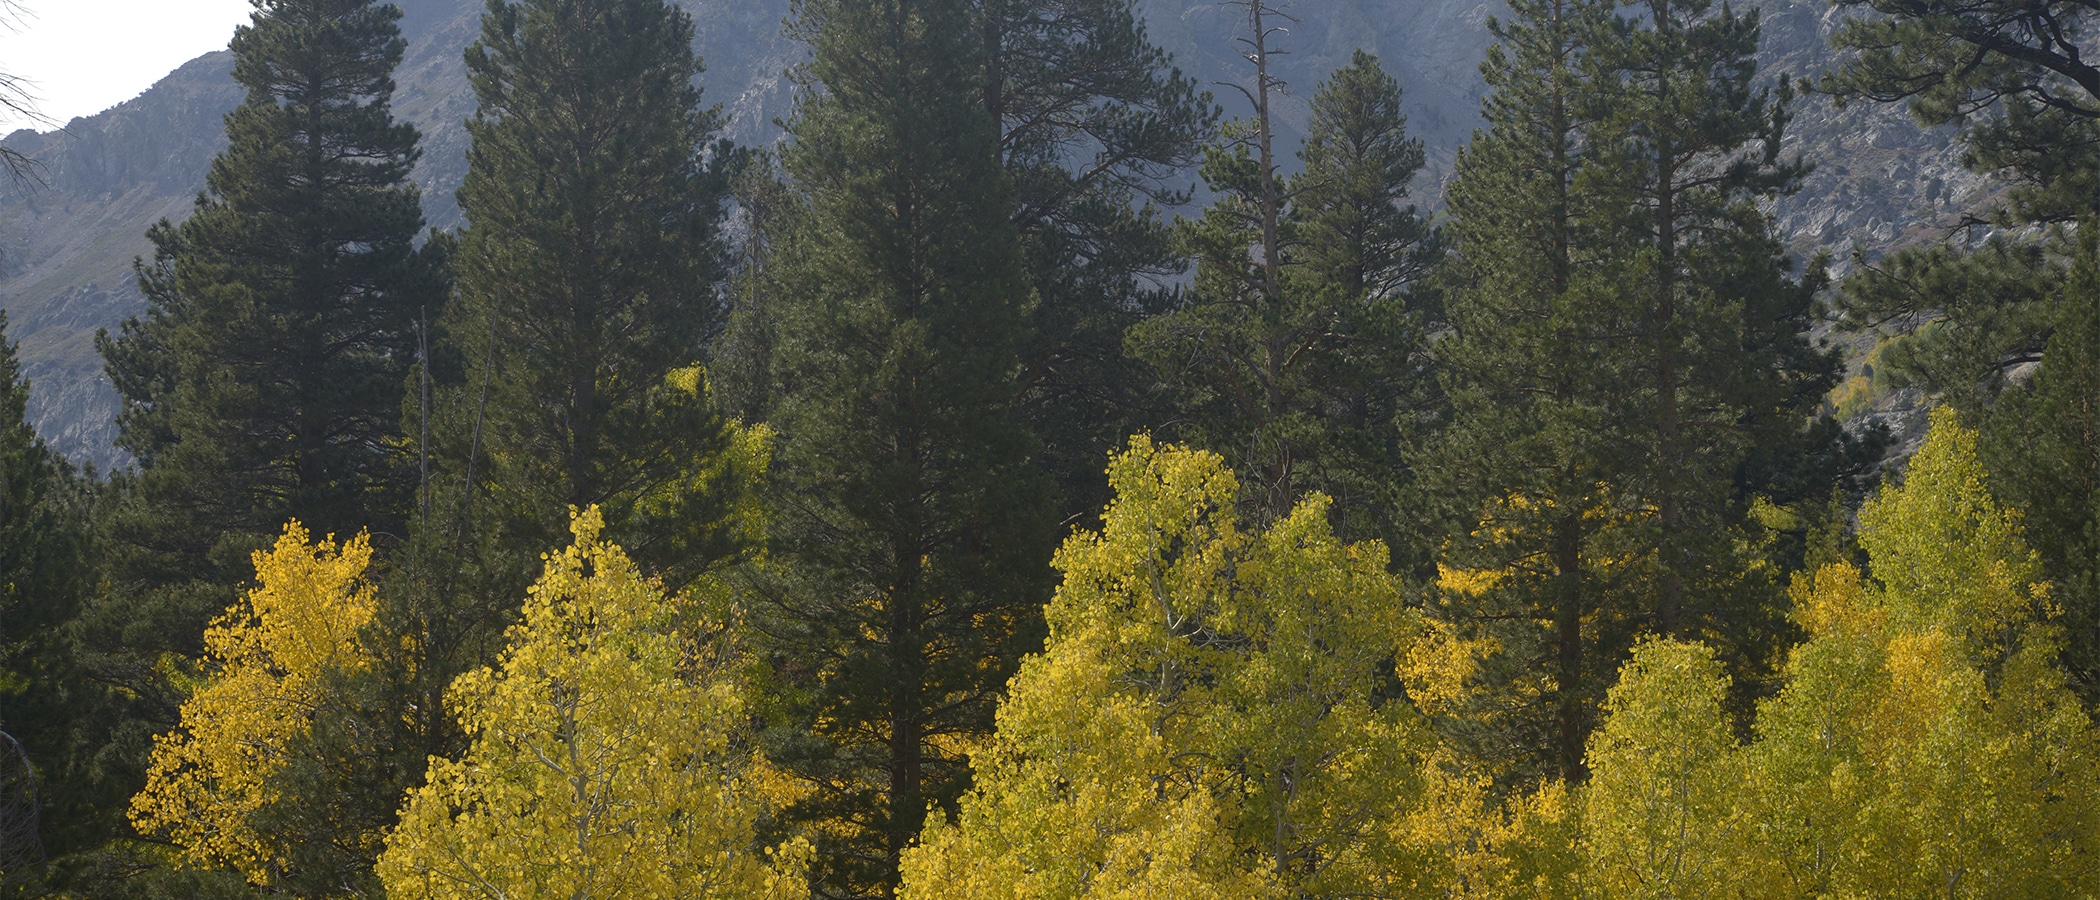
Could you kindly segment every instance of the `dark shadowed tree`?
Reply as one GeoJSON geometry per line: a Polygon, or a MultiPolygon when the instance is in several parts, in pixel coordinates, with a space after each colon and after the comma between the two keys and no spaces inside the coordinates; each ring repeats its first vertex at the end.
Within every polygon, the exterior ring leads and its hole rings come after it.
{"type": "Polygon", "coordinates": [[[886,895],[895,886],[898,854],[917,838],[929,806],[950,807],[969,783],[965,746],[991,731],[995,698],[1023,654],[1038,646],[1054,530],[1048,490],[1031,457],[1036,444],[1015,413],[1026,321],[1033,303],[993,121],[982,103],[983,46],[962,0],[811,0],[794,27],[813,52],[783,161],[793,204],[766,264],[773,287],[772,415],[782,441],[773,502],[776,574],[760,580],[764,623],[777,663],[784,716],[772,754],[812,789],[791,814],[819,838],[815,885],[826,896],[886,895]]]}
{"type": "Polygon", "coordinates": [[[610,533],[641,561],[678,581],[737,552],[723,523],[727,505],[706,474],[728,445],[727,425],[708,401],[700,363],[707,340],[721,328],[726,260],[721,234],[732,167],[741,156],[719,137],[720,111],[702,106],[689,14],[662,0],[491,0],[466,61],[479,107],[470,121],[469,171],[457,195],[467,221],[458,249],[459,296],[444,326],[462,370],[443,391],[432,438],[446,471],[433,500],[433,528],[481,534],[480,552],[512,582],[491,596],[518,597],[544,548],[560,545],[572,508],[601,507],[610,533]]]}

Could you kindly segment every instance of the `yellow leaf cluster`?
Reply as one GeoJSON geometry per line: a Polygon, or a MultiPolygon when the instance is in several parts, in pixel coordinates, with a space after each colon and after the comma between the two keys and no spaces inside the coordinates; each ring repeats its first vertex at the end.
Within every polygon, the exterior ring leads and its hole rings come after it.
{"type": "Polygon", "coordinates": [[[1345,545],[1331,536],[1325,498],[1314,497],[1259,535],[1244,533],[1235,520],[1238,484],[1215,454],[1155,445],[1141,436],[1111,462],[1110,481],[1116,493],[1100,531],[1075,534],[1055,557],[1064,580],[1047,612],[1050,638],[1044,652],[1025,661],[1000,709],[995,743],[974,758],[977,785],[954,824],[935,823],[904,862],[903,898],[1379,896],[1417,868],[1413,847],[1387,840],[1382,832],[1411,808],[1429,742],[1411,706],[1378,691],[1422,629],[1420,617],[1406,608],[1378,544],[1345,545]]]}
{"type": "Polygon", "coordinates": [[[1723,708],[1729,682],[1710,649],[1701,644],[1651,638],[1637,645],[1606,700],[1606,725],[1593,734],[1585,755],[1593,776],[1584,789],[1584,849],[1593,885],[1611,897],[1658,898],[1709,896],[1712,888],[1736,876],[1727,867],[1735,836],[1731,792],[1736,743],[1723,708]]]}
{"type": "Polygon", "coordinates": [[[390,896],[401,898],[591,897],[596,898],[790,898],[803,896],[807,845],[797,841],[771,850],[759,849],[753,833],[773,779],[736,739],[746,700],[727,647],[727,627],[689,597],[671,598],[642,575],[619,547],[601,540],[602,519],[594,507],[572,518],[573,545],[549,557],[499,665],[461,675],[447,693],[447,706],[472,738],[462,760],[432,759],[427,785],[413,792],[377,868],[390,896]]]}
{"type": "Polygon", "coordinates": [[[1874,568],[1871,579],[1848,564],[1829,565],[1794,584],[1795,615],[1811,636],[1789,655],[1782,693],[1759,707],[1754,742],[1737,747],[1721,706],[1727,682],[1704,646],[1666,641],[1644,642],[1611,694],[1610,717],[1591,743],[1583,843],[1587,882],[1610,896],[1722,896],[1793,898],[2088,896],[2100,890],[2100,737],[2054,661],[2059,637],[2038,615],[2045,590],[2013,516],[1990,501],[1974,451],[1974,437],[1943,410],[1901,489],[1886,490],[1863,511],[1861,541],[1874,568]]]}
{"type": "Polygon", "coordinates": [[[180,728],[156,739],[144,789],[131,800],[130,819],[142,833],[164,837],[179,846],[187,862],[235,867],[257,884],[270,884],[285,855],[275,836],[257,831],[250,818],[272,800],[271,777],[283,768],[288,745],[309,730],[314,717],[325,709],[328,678],[358,671],[372,663],[360,635],[377,610],[374,589],[363,577],[373,552],[364,533],[338,546],[331,537],[316,541],[294,520],[269,552],[254,553],[257,586],[212,623],[206,633],[205,680],[182,706],[180,728]]]}

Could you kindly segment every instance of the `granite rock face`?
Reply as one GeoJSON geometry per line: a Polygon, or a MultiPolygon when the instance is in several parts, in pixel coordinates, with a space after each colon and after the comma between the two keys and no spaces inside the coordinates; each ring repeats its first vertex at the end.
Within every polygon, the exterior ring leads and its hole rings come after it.
{"type": "MultiPolygon", "coordinates": [[[[0,296],[33,387],[30,415],[40,431],[68,456],[109,468],[126,462],[112,444],[116,403],[91,342],[97,328],[113,328],[143,307],[131,270],[133,258],[151,251],[143,232],[154,220],[185,216],[223,139],[222,118],[242,97],[229,78],[230,56],[221,50],[189,62],[137,98],[51,133],[17,132],[4,140],[45,165],[45,185],[13,188],[0,198],[0,296]]],[[[1798,253],[1831,247],[1841,262],[1854,246],[1870,252],[1932,238],[1987,194],[1984,179],[1961,168],[1951,133],[1920,130],[1898,109],[1862,104],[1839,110],[1822,97],[1803,98],[1790,143],[1819,167],[1800,196],[1779,203],[1771,213],[1798,253]]],[[[1431,163],[1416,191],[1418,201],[1434,208],[1453,153],[1476,128],[1483,87],[1476,68],[1490,39],[1485,22],[1503,9],[1497,0],[1294,0],[1278,71],[1290,84],[1280,104],[1284,148],[1294,147],[1314,85],[1359,47],[1377,53],[1403,85],[1412,130],[1429,145],[1431,163]]],[[[399,0],[409,50],[397,75],[396,114],[423,129],[425,155],[413,176],[424,191],[426,217],[435,228],[462,224],[452,193],[464,175],[467,138],[462,122],[474,111],[460,52],[477,37],[482,3],[475,0],[399,0]]],[[[789,0],[679,0],[695,16],[697,48],[707,64],[706,95],[730,116],[729,135],[744,144],[771,144],[792,105],[793,85],[785,71],[800,59],[800,48],[781,32],[789,0]]],[[[1179,66],[1212,89],[1229,116],[1245,105],[1227,84],[1246,84],[1250,75],[1237,39],[1245,33],[1235,9],[1212,0],[1141,0],[1153,39],[1174,53],[1179,66]]],[[[1822,0],[1763,0],[1766,72],[1802,76],[1821,72],[1833,61],[1826,38],[1837,19],[1822,0]]]]}

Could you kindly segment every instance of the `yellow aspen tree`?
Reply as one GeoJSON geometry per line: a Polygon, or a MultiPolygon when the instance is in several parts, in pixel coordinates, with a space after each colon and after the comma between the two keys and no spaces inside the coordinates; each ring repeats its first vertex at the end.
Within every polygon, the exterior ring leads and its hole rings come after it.
{"type": "Polygon", "coordinates": [[[1900,489],[1885,490],[1862,510],[1860,539],[1872,566],[1871,579],[1846,564],[1830,565],[1795,585],[1796,615],[1811,637],[1789,657],[1786,688],[1759,710],[1758,741],[1747,753],[1743,798],[1764,863],[1754,896],[1950,897],[2077,896],[2100,890],[2100,739],[2057,664],[2060,630],[2048,623],[2047,586],[2037,582],[2039,563],[2021,539],[2017,516],[1991,500],[1975,450],[1975,436],[1942,409],[1900,489]]]}
{"type": "Polygon", "coordinates": [[[463,674],[448,690],[446,704],[472,740],[462,760],[432,758],[427,785],[413,791],[377,868],[391,898],[431,898],[797,898],[805,895],[806,844],[761,848],[753,833],[766,804],[768,772],[739,741],[738,724],[747,717],[746,698],[735,671],[733,623],[689,595],[668,598],[617,546],[601,539],[603,519],[595,507],[572,516],[573,545],[549,556],[499,664],[463,674]]]}
{"type": "Polygon", "coordinates": [[[179,729],[156,739],[144,789],[131,800],[130,818],[141,833],[167,839],[179,847],[185,860],[200,866],[232,866],[258,885],[272,885],[283,873],[289,837],[257,828],[251,819],[276,797],[270,779],[285,766],[288,749],[327,708],[329,679],[367,667],[372,657],[360,639],[376,608],[374,588],[363,576],[373,554],[367,534],[337,545],[332,536],[314,542],[300,522],[292,521],[270,551],[253,554],[257,586],[213,622],[205,633],[204,679],[182,706],[179,729]]]}
{"type": "Polygon", "coordinates": [[[1413,853],[1418,865],[1395,873],[1395,888],[1387,896],[1477,900],[1570,900],[1581,897],[1581,796],[1561,780],[1548,780],[1530,792],[1496,799],[1491,778],[1480,772],[1479,760],[1464,757],[1446,743],[1425,762],[1421,793],[1412,811],[1393,822],[1385,839],[1413,853]]]}
{"type": "Polygon", "coordinates": [[[1605,722],[1589,739],[1586,758],[1592,776],[1582,791],[1585,809],[1583,846],[1589,885],[1605,896],[1621,898],[1691,898],[1713,896],[1719,886],[1735,880],[1733,814],[1730,797],[1737,746],[1724,706],[1730,682],[1711,649],[1704,644],[1651,637],[1638,643],[1604,702],[1605,722]]]}
{"type": "Polygon", "coordinates": [[[1044,652],[1025,661],[1000,709],[996,736],[976,758],[976,783],[954,824],[934,823],[904,861],[901,898],[1374,896],[1388,893],[1416,864],[1383,831],[1413,803],[1428,743],[1412,706],[1381,691],[1421,624],[1386,571],[1382,545],[1341,543],[1329,531],[1325,499],[1316,495],[1259,535],[1238,529],[1239,484],[1215,454],[1155,445],[1139,435],[1108,469],[1114,495],[1100,531],[1074,534],[1055,558],[1064,579],[1046,613],[1050,633],[1044,652]]]}

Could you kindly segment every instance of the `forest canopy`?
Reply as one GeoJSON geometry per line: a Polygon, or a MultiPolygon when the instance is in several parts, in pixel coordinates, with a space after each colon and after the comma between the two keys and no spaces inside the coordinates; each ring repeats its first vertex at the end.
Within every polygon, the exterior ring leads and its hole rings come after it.
{"type": "Polygon", "coordinates": [[[778,146],[733,145],[686,12],[671,0],[489,0],[466,60],[474,99],[460,229],[427,229],[412,171],[423,137],[394,113],[402,10],[379,0],[261,0],[231,45],[243,101],[191,215],[152,226],[140,315],[98,336],[132,467],[77,471],[29,427],[22,365],[0,329],[0,759],[0,887],[26,897],[843,898],[2055,897],[2100,894],[2100,242],[2090,227],[2100,87],[2078,50],[2099,13],[2069,0],[1833,0],[1842,67],[1803,81],[1759,69],[1760,13],[1709,0],[1514,0],[1490,20],[1480,123],[1437,184],[1393,63],[1361,50],[1308,87],[1281,82],[1294,14],[1279,0],[1232,0],[1246,79],[1207,93],[1148,34],[1137,0],[805,0],[785,27],[808,53],[778,146]],[[1817,166],[1787,139],[1805,89],[1958,125],[1969,165],[1998,184],[1989,240],[1937,240],[1842,266],[1791,251],[1769,212],[1817,166]],[[1926,427],[1908,444],[1857,416],[1848,378],[1909,388],[1926,427]]]}

